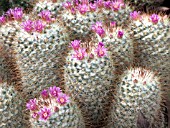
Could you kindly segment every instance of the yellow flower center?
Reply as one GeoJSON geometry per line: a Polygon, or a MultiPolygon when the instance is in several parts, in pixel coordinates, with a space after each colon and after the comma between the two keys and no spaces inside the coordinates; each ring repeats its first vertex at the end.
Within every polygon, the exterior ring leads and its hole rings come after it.
{"type": "Polygon", "coordinates": [[[46,112],[42,115],[45,117],[49,116],[48,115],[46,112]]]}
{"type": "Polygon", "coordinates": [[[66,100],[64,98],[60,98],[60,102],[62,103],[66,100]]]}

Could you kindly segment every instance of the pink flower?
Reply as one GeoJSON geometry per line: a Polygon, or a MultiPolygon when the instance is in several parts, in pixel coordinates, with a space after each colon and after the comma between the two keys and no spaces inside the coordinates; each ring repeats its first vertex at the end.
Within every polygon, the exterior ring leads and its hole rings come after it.
{"type": "Polygon", "coordinates": [[[48,10],[44,10],[42,11],[37,15],[40,16],[43,20],[47,21],[51,21],[51,12],[48,10]]]}
{"type": "Polygon", "coordinates": [[[95,3],[90,3],[89,6],[91,11],[96,11],[97,7],[97,4],[95,3]]]}
{"type": "Polygon", "coordinates": [[[28,21],[23,22],[21,26],[23,26],[23,29],[28,32],[31,32],[33,29],[33,22],[30,20],[26,20],[28,21]]]}
{"type": "Polygon", "coordinates": [[[71,12],[72,14],[76,14],[76,12],[75,8],[71,8],[71,12]]]}
{"type": "Polygon", "coordinates": [[[116,27],[116,22],[115,21],[111,21],[110,23],[110,27],[116,27]]]}
{"type": "Polygon", "coordinates": [[[37,119],[39,115],[37,114],[39,113],[35,112],[32,114],[32,118],[37,119]]]}
{"type": "Polygon", "coordinates": [[[104,46],[105,45],[101,42],[99,42],[98,46],[95,51],[96,52],[98,57],[102,57],[108,55],[106,54],[107,50],[104,46]]]}
{"type": "Polygon", "coordinates": [[[80,47],[80,40],[75,40],[71,42],[71,46],[74,50],[78,50],[80,47]]]}
{"type": "Polygon", "coordinates": [[[4,16],[0,16],[0,24],[5,24],[6,22],[6,17],[4,16]]]}
{"type": "Polygon", "coordinates": [[[81,4],[86,4],[86,6],[89,2],[89,0],[80,0],[81,4]]]}
{"type": "Polygon", "coordinates": [[[44,98],[48,98],[49,94],[47,89],[46,91],[45,89],[41,92],[41,96],[44,98]]]}
{"type": "Polygon", "coordinates": [[[57,102],[61,105],[63,105],[71,101],[69,101],[69,96],[65,95],[67,94],[59,93],[59,94],[57,98],[57,102]]]}
{"type": "Polygon", "coordinates": [[[104,29],[99,27],[99,28],[96,29],[96,33],[100,36],[102,37],[106,34],[105,33],[104,29]]]}
{"type": "Polygon", "coordinates": [[[34,30],[41,33],[45,27],[45,26],[41,20],[36,20],[34,23],[34,30]]]}
{"type": "Polygon", "coordinates": [[[67,9],[70,9],[71,7],[72,6],[70,1],[65,1],[67,2],[63,3],[63,7],[67,9]]]}
{"type": "Polygon", "coordinates": [[[10,21],[13,17],[13,12],[14,10],[13,9],[9,9],[6,13],[7,16],[10,21]]]}
{"type": "Polygon", "coordinates": [[[18,7],[14,8],[14,10],[12,12],[13,18],[16,20],[22,20],[23,12],[22,8],[16,8],[18,7]]]}
{"type": "Polygon", "coordinates": [[[78,6],[80,2],[79,0],[74,0],[72,1],[74,6],[78,6]]]}
{"type": "Polygon", "coordinates": [[[96,23],[92,25],[91,29],[94,31],[98,30],[97,29],[102,27],[102,22],[98,21],[96,23]]]}
{"type": "Polygon", "coordinates": [[[26,105],[27,109],[32,110],[33,111],[37,109],[36,98],[32,99],[30,99],[28,103],[26,105]]]}
{"type": "Polygon", "coordinates": [[[61,89],[58,87],[54,86],[49,88],[49,93],[50,91],[51,96],[56,97],[57,97],[60,92],[61,94],[61,89]]]}
{"type": "Polygon", "coordinates": [[[104,3],[104,1],[102,0],[97,0],[97,2],[96,3],[99,8],[103,7],[104,3]]]}
{"type": "Polygon", "coordinates": [[[104,45],[104,43],[103,42],[99,42],[98,45],[98,47],[103,47],[104,45]]]}
{"type": "Polygon", "coordinates": [[[150,20],[155,24],[157,24],[159,20],[159,16],[157,14],[153,14],[150,16],[150,20]]]}
{"type": "Polygon", "coordinates": [[[136,20],[138,20],[140,17],[140,11],[133,11],[135,12],[131,12],[130,15],[131,19],[136,20]]]}
{"type": "Polygon", "coordinates": [[[117,36],[118,38],[122,38],[124,34],[124,32],[120,30],[119,29],[117,36]]]}
{"type": "Polygon", "coordinates": [[[111,1],[105,1],[104,3],[104,7],[108,9],[110,9],[111,5],[111,1]]]}
{"type": "Polygon", "coordinates": [[[87,5],[85,4],[81,4],[83,5],[79,4],[78,9],[81,14],[84,14],[89,10],[87,5]]]}
{"type": "Polygon", "coordinates": [[[87,50],[83,48],[79,48],[79,49],[75,51],[75,54],[73,54],[73,58],[77,58],[77,60],[83,60],[86,55],[87,55],[86,51],[87,50]]]}
{"type": "Polygon", "coordinates": [[[119,11],[117,10],[121,9],[122,5],[123,7],[124,5],[123,1],[117,0],[116,0],[112,2],[112,9],[115,11],[119,11]]]}
{"type": "Polygon", "coordinates": [[[38,113],[39,115],[39,119],[43,121],[46,121],[51,115],[52,114],[50,109],[46,107],[43,108],[42,107],[38,113]]]}

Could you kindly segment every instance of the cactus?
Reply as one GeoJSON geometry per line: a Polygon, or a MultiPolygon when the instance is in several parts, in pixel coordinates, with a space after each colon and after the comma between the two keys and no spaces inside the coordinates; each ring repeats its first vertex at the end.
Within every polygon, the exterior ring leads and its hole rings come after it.
{"type": "Polygon", "coordinates": [[[21,97],[12,86],[9,86],[5,81],[4,83],[0,83],[0,121],[1,119],[0,126],[1,128],[16,127],[21,128],[22,126],[23,121],[22,118],[23,115],[22,112],[23,109],[22,104],[23,101],[22,101],[21,97]]]}
{"type": "Polygon", "coordinates": [[[170,45],[169,41],[170,37],[170,25],[169,27],[170,21],[167,15],[163,16],[155,14],[148,15],[140,14],[140,12],[135,11],[131,13],[132,22],[130,27],[134,42],[135,60],[137,62],[139,62],[134,65],[139,66],[146,67],[146,66],[156,72],[158,72],[159,77],[162,79],[161,84],[166,85],[168,86],[170,81],[167,77],[170,71],[169,65],[170,63],[168,54],[170,50],[170,45]]]}
{"type": "MultiPolygon", "coordinates": [[[[18,66],[20,64],[19,69],[22,75],[23,85],[26,91],[33,96],[34,96],[42,89],[50,84],[56,83],[57,80],[59,85],[62,80],[62,78],[60,74],[61,69],[60,68],[64,63],[62,59],[64,57],[62,57],[64,53],[67,49],[67,34],[64,34],[64,29],[60,28],[58,23],[56,22],[52,24],[47,27],[50,27],[41,32],[43,33],[34,33],[31,35],[32,34],[25,32],[22,28],[16,37],[14,45],[17,59],[16,62],[18,66]]],[[[41,25],[41,21],[36,25],[41,25]]],[[[38,30],[36,31],[40,31],[42,30],[38,30]]]]}
{"type": "MultiPolygon", "coordinates": [[[[86,0],[76,0],[68,1],[62,0],[58,1],[54,0],[36,0],[34,4],[31,2],[34,7],[27,15],[25,9],[17,7],[6,10],[0,18],[0,81],[15,89],[16,94],[23,97],[21,105],[16,110],[22,109],[21,115],[18,116],[19,120],[14,122],[19,124],[17,127],[31,128],[29,127],[73,127],[82,128],[86,127],[91,128],[132,127],[163,127],[167,128],[166,106],[164,97],[166,96],[168,90],[167,88],[170,83],[169,77],[170,71],[169,55],[170,49],[169,41],[170,37],[170,20],[168,16],[152,9],[152,14],[147,12],[142,12],[140,7],[147,5],[159,6],[162,0],[124,0],[117,0],[109,1],[99,0],[91,2],[86,0]],[[43,99],[42,95],[47,95],[44,89],[53,84],[57,84],[61,88],[71,97],[71,102],[66,105],[62,105],[53,109],[49,109],[47,103],[52,100],[43,99]],[[39,111],[38,116],[35,120],[36,114],[25,110],[25,104],[30,98],[30,103],[35,103],[34,99],[40,92],[42,91],[41,97],[37,98],[39,111]],[[132,71],[138,80],[133,80],[131,75],[132,71]],[[54,109],[56,113],[51,114],[54,109]],[[129,107],[129,103],[134,105],[129,107]],[[61,111],[57,112],[59,107],[61,111]],[[45,108],[41,107],[42,103],[45,108]],[[36,119],[40,116],[40,120],[36,119]],[[22,120],[19,119],[23,116],[22,120]],[[45,112],[45,115],[41,114],[45,112]]],[[[6,128],[16,126],[2,126],[6,128]]],[[[55,101],[55,105],[61,104],[55,101]]],[[[67,101],[65,94],[62,94],[67,101]]],[[[26,108],[29,109],[29,102],[26,108]]],[[[15,118],[11,117],[11,121],[15,118]]]]}
{"type": "MultiPolygon", "coordinates": [[[[98,124],[103,125],[104,125],[102,121],[105,121],[105,117],[107,120],[107,110],[106,108],[109,104],[109,90],[112,84],[114,79],[114,74],[113,76],[114,69],[112,59],[110,58],[110,54],[109,52],[105,53],[108,55],[103,54],[99,57],[100,53],[104,53],[106,52],[104,47],[102,43],[100,42],[98,46],[99,50],[96,54],[94,51],[94,47],[90,46],[91,52],[89,50],[88,56],[86,56],[86,50],[80,47],[74,47],[74,44],[73,46],[74,50],[71,50],[66,59],[65,74],[65,85],[66,91],[70,93],[72,97],[76,97],[75,98],[80,105],[84,115],[85,119],[89,121],[91,126],[87,126],[90,127],[97,127],[98,124]]],[[[72,42],[72,44],[76,42],[77,40],[72,42]]]]}
{"type": "Polygon", "coordinates": [[[33,9],[35,13],[39,13],[44,10],[48,10],[54,15],[56,16],[61,13],[59,12],[62,11],[63,7],[62,9],[62,2],[61,1],[59,2],[54,2],[46,0],[42,1],[40,1],[36,3],[33,9]]]}
{"type": "Polygon", "coordinates": [[[44,89],[41,93],[41,95],[37,100],[36,98],[28,100],[30,101],[26,103],[27,109],[31,110],[30,111],[30,117],[31,127],[34,128],[34,127],[47,128],[84,128],[84,122],[80,112],[77,105],[71,100],[69,98],[66,94],[62,93],[62,92],[59,87],[53,86],[48,89],[44,89]]]}
{"type": "Polygon", "coordinates": [[[145,117],[150,124],[149,127],[154,127],[152,126],[164,128],[164,121],[162,116],[161,118],[161,110],[162,94],[161,90],[162,88],[159,82],[159,78],[156,77],[153,73],[148,70],[140,68],[133,68],[135,69],[130,69],[124,72],[124,73],[121,78],[121,82],[117,85],[116,90],[115,102],[113,105],[112,114],[114,125],[114,127],[118,127],[127,128],[127,127],[136,128],[137,126],[137,120],[140,113],[144,113],[145,117]],[[157,122],[154,120],[159,120],[159,117],[161,121],[157,122]]]}

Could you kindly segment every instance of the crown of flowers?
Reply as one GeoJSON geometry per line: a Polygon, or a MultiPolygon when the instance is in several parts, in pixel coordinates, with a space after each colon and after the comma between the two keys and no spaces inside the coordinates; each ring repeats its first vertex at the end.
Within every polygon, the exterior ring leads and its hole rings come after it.
{"type": "Polygon", "coordinates": [[[78,60],[82,60],[86,57],[90,58],[93,57],[94,57],[94,53],[98,56],[96,57],[101,57],[99,58],[106,56],[107,54],[107,50],[104,46],[104,43],[103,42],[99,42],[97,48],[96,47],[93,51],[92,50],[90,54],[88,54],[86,49],[81,47],[80,43],[82,42],[79,40],[75,40],[71,42],[71,47],[72,47],[74,51],[73,58],[76,58],[78,60]]]}
{"type": "Polygon", "coordinates": [[[26,105],[28,111],[29,109],[32,117],[33,118],[37,120],[46,121],[50,118],[50,117],[53,114],[60,111],[60,107],[67,104],[69,101],[70,103],[69,96],[61,92],[63,91],[58,87],[54,86],[48,89],[44,89],[41,93],[41,94],[40,98],[36,99],[38,98],[31,99],[28,101],[26,105]]]}

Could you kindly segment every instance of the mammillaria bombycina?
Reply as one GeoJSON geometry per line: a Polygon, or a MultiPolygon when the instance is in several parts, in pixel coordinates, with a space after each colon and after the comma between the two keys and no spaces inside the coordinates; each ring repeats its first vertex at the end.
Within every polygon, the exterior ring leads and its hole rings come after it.
{"type": "Polygon", "coordinates": [[[55,86],[51,87],[47,88],[49,89],[45,89],[41,92],[41,96],[38,98],[31,99],[26,103],[27,110],[30,110],[30,119],[31,125],[32,127],[36,127],[40,126],[44,128],[52,128],[50,127],[56,128],[60,127],[64,128],[65,127],[72,128],[76,128],[80,127],[84,128],[84,123],[80,113],[79,112],[78,108],[76,106],[73,102],[68,95],[64,94],[60,88],[55,86]],[[70,114],[70,115],[68,114],[69,112],[70,114]],[[64,121],[63,119],[64,117],[64,121]]]}
{"type": "MultiPolygon", "coordinates": [[[[163,101],[162,96],[163,90],[163,86],[160,85],[159,78],[155,76],[155,73],[149,70],[138,67],[139,68],[131,68],[124,72],[122,76],[121,77],[121,82],[117,84],[116,89],[115,101],[113,104],[112,114],[113,124],[114,122],[113,127],[130,128],[136,128],[137,126],[137,122],[140,113],[144,114],[145,119],[150,123],[147,127],[152,127],[156,128],[157,127],[164,128],[165,118],[164,120],[163,112],[161,106],[161,102],[163,101]]],[[[142,124],[145,125],[147,124],[142,124]]]]}
{"type": "Polygon", "coordinates": [[[111,87],[112,83],[114,80],[114,74],[113,76],[114,69],[113,65],[114,62],[111,60],[110,51],[107,51],[103,42],[94,43],[92,42],[86,42],[81,40],[80,49],[79,47],[79,52],[78,52],[73,49],[70,51],[66,59],[65,72],[64,71],[65,80],[65,84],[66,92],[70,94],[70,96],[75,97],[76,101],[77,102],[78,102],[82,111],[84,118],[87,122],[86,127],[97,127],[101,126],[105,127],[109,125],[110,124],[107,124],[109,120],[107,115],[108,109],[107,111],[107,107],[109,107],[109,88],[111,87]],[[86,51],[86,55],[85,58],[81,51],[83,49],[85,53],[86,51]],[[76,58],[71,55],[75,55],[76,53],[76,58]]]}

